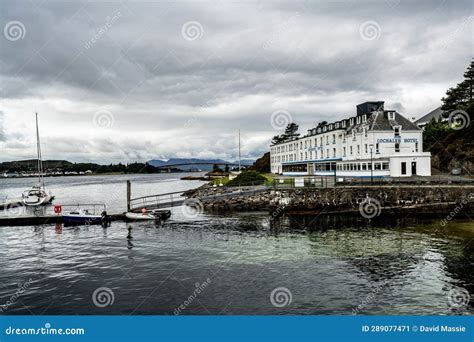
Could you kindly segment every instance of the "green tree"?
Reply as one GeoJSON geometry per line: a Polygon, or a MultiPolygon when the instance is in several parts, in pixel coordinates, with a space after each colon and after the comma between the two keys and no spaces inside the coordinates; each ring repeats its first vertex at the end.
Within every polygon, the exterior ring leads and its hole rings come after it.
{"type": "Polygon", "coordinates": [[[224,172],[223,171],[217,164],[214,164],[213,167],[213,172],[220,173],[224,172]]]}
{"type": "Polygon", "coordinates": [[[301,134],[297,133],[299,127],[300,126],[295,123],[289,123],[286,128],[285,131],[284,135],[287,141],[288,140],[292,140],[298,137],[301,134]]]}

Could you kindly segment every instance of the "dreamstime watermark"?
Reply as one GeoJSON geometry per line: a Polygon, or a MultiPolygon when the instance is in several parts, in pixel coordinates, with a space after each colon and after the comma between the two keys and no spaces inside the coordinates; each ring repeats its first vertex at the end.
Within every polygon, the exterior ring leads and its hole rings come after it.
{"type": "Polygon", "coordinates": [[[204,209],[204,205],[201,200],[200,200],[196,198],[189,198],[184,201],[184,202],[181,208],[182,208],[182,213],[186,218],[191,219],[197,218],[199,215],[203,213],[204,209]]]}
{"type": "Polygon", "coordinates": [[[115,298],[114,292],[110,288],[106,287],[99,287],[93,292],[92,296],[92,300],[95,306],[102,308],[112,305],[114,304],[115,298]]]}
{"type": "Polygon", "coordinates": [[[453,287],[448,293],[448,304],[451,308],[458,309],[462,309],[466,308],[469,303],[470,299],[470,295],[467,289],[460,287],[453,287]]]}
{"type": "Polygon", "coordinates": [[[443,227],[447,225],[450,221],[458,215],[470,201],[474,200],[474,193],[470,193],[469,195],[461,199],[453,210],[444,218],[440,221],[440,225],[443,227]]]}
{"type": "Polygon", "coordinates": [[[382,30],[381,29],[380,25],[375,21],[367,21],[363,23],[362,23],[359,28],[359,33],[362,39],[369,41],[376,40],[380,38],[382,30]]]}
{"type": "Polygon", "coordinates": [[[292,301],[292,294],[290,290],[288,288],[284,287],[277,287],[271,291],[270,297],[270,301],[273,306],[280,308],[290,305],[292,301]]]}
{"type": "Polygon", "coordinates": [[[459,26],[450,34],[448,36],[444,41],[441,47],[441,50],[446,48],[452,43],[456,41],[456,36],[460,31],[464,31],[466,29],[470,29],[471,22],[474,20],[474,16],[471,15],[463,20],[459,26]]]}
{"type": "Polygon", "coordinates": [[[292,117],[291,113],[285,110],[277,110],[272,113],[270,119],[271,126],[276,130],[279,130],[285,128],[288,124],[292,122],[292,117]]]}
{"type": "Polygon", "coordinates": [[[276,218],[283,212],[284,208],[290,204],[295,197],[297,197],[296,192],[293,192],[287,197],[278,198],[278,206],[271,214],[272,218],[276,218]]]}
{"type": "Polygon", "coordinates": [[[470,124],[470,118],[469,114],[465,111],[461,110],[455,110],[450,113],[448,117],[448,121],[449,127],[455,130],[460,130],[464,128],[467,128],[470,124]]]}
{"type": "Polygon", "coordinates": [[[295,19],[299,17],[299,13],[297,11],[296,13],[288,17],[276,30],[272,32],[269,39],[265,41],[262,47],[265,50],[269,49],[277,40],[281,40],[282,38],[282,34],[289,31],[290,26],[295,19]]]}
{"type": "Polygon", "coordinates": [[[182,36],[185,40],[192,41],[202,38],[204,34],[204,29],[201,23],[197,21],[187,21],[189,22],[184,23],[182,27],[182,36]]]}
{"type": "Polygon", "coordinates": [[[15,20],[16,21],[11,21],[5,24],[4,29],[4,36],[7,40],[12,41],[16,41],[22,39],[24,39],[26,34],[26,29],[23,23],[15,20]]]}
{"type": "Polygon", "coordinates": [[[118,20],[118,19],[122,17],[122,15],[120,11],[113,16],[111,18],[110,16],[106,17],[106,23],[95,32],[94,36],[90,39],[84,44],[84,48],[87,50],[89,49],[103,37],[103,35],[107,33],[118,20]]]}
{"type": "Polygon", "coordinates": [[[380,215],[382,208],[382,207],[379,201],[373,198],[368,197],[365,199],[359,205],[359,211],[362,216],[367,219],[371,219],[375,217],[380,215]]]}
{"type": "Polygon", "coordinates": [[[23,213],[23,209],[22,205],[16,204],[8,204],[3,210],[4,214],[7,216],[19,216],[23,213]]]}
{"type": "Polygon", "coordinates": [[[0,306],[0,312],[4,312],[7,311],[10,306],[14,304],[23,293],[25,293],[33,281],[34,280],[30,277],[27,281],[22,284],[21,285],[20,283],[18,288],[15,292],[4,304],[0,306]]]}
{"type": "Polygon", "coordinates": [[[364,299],[357,307],[352,309],[352,315],[356,315],[360,313],[360,311],[366,308],[366,306],[374,302],[376,297],[384,288],[387,284],[388,283],[382,283],[384,284],[377,285],[364,299]]]}
{"type": "Polygon", "coordinates": [[[53,328],[50,323],[44,323],[44,327],[34,328],[21,328],[9,326],[9,327],[5,329],[5,334],[8,335],[19,335],[17,336],[24,335],[85,335],[85,329],[81,328],[53,328]]]}
{"type": "Polygon", "coordinates": [[[96,112],[95,111],[93,118],[93,123],[96,127],[101,128],[110,128],[114,125],[115,119],[114,121],[114,116],[110,111],[106,110],[100,110],[96,112]]]}
{"type": "Polygon", "coordinates": [[[211,278],[207,278],[204,282],[195,284],[195,288],[192,294],[184,300],[184,302],[177,307],[174,311],[174,315],[180,315],[182,311],[186,310],[186,309],[203,291],[208,287],[211,282],[211,278]]]}

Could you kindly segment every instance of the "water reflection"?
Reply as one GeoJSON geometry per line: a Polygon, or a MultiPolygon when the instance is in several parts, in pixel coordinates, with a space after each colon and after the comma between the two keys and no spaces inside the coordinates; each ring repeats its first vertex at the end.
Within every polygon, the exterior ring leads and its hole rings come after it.
{"type": "MultiPolygon", "coordinates": [[[[375,224],[333,217],[322,219],[303,217],[269,221],[266,214],[203,215],[195,221],[170,220],[161,224],[150,222],[123,223],[114,221],[109,229],[98,226],[82,226],[67,228],[57,225],[0,230],[0,282],[5,285],[0,291],[0,301],[10,297],[12,289],[26,277],[33,277],[33,284],[19,302],[9,308],[8,313],[83,314],[172,314],[174,309],[188,297],[195,284],[208,277],[213,280],[197,302],[187,308],[185,314],[352,314],[352,310],[369,297],[359,314],[459,314],[460,310],[449,306],[447,293],[455,287],[464,288],[473,293],[472,239],[474,234],[471,222],[453,221],[448,235],[438,232],[438,222],[388,222],[375,224]],[[101,286],[113,287],[117,301],[112,307],[98,309],[90,301],[92,291],[101,286]],[[268,300],[271,290],[282,286],[288,288],[293,296],[292,305],[276,309],[268,300]]],[[[472,302],[460,312],[472,314],[472,302]]]]}
{"type": "Polygon", "coordinates": [[[128,230],[127,239],[127,247],[128,249],[132,249],[134,246],[132,242],[133,237],[132,234],[132,226],[130,225],[128,225],[127,232],[128,230]]]}

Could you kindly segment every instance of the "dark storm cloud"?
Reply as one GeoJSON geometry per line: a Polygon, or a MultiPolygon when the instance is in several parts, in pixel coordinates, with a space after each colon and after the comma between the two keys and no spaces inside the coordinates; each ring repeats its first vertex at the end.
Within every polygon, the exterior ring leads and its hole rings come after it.
{"type": "Polygon", "coordinates": [[[20,21],[25,27],[24,38],[12,41],[3,36],[1,42],[1,70],[4,122],[2,159],[28,156],[19,148],[31,130],[33,111],[38,110],[50,157],[115,161],[178,156],[198,156],[236,158],[236,130],[240,127],[244,133],[243,146],[245,156],[256,157],[267,149],[270,137],[278,133],[270,123],[271,113],[277,110],[287,110],[304,131],[322,120],[333,120],[353,114],[355,105],[366,100],[381,99],[408,117],[419,116],[436,107],[445,90],[459,80],[471,57],[472,3],[467,1],[351,1],[199,2],[169,1],[66,2],[46,1],[3,1],[1,15],[3,27],[12,21],[20,21]],[[365,23],[371,23],[376,38],[365,36],[361,29],[365,23]],[[184,23],[191,23],[198,39],[183,34],[184,23]],[[97,120],[104,112],[106,121],[97,120]]]}

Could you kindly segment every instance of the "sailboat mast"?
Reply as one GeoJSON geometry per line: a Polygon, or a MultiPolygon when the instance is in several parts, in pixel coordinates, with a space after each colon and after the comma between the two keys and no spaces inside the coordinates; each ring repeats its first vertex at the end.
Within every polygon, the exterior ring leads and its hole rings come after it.
{"type": "Polygon", "coordinates": [[[36,128],[37,148],[37,166],[39,175],[38,178],[40,185],[40,187],[44,188],[43,173],[42,157],[41,152],[40,138],[39,134],[38,119],[38,115],[39,114],[35,113],[36,119],[36,128]]]}
{"type": "Polygon", "coordinates": [[[240,128],[238,131],[238,139],[239,155],[239,173],[241,170],[241,148],[240,133],[240,128]]]}

